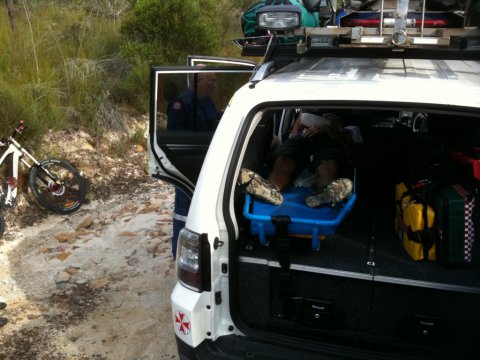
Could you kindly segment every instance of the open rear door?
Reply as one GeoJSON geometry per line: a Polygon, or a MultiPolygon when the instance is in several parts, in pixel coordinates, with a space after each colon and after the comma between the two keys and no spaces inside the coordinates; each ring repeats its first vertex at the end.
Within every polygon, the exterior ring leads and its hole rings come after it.
{"type": "Polygon", "coordinates": [[[215,130],[217,122],[221,120],[221,115],[233,94],[238,88],[246,83],[256,65],[252,62],[233,59],[192,56],[188,58],[189,66],[181,67],[153,67],[151,71],[151,89],[149,135],[148,143],[149,159],[149,171],[153,177],[167,181],[183,190],[188,196],[192,195],[204,159],[215,130]]]}

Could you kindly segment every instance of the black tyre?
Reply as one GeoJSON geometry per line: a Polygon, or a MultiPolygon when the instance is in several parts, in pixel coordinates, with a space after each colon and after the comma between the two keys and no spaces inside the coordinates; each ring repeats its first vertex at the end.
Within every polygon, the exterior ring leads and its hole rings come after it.
{"type": "Polygon", "coordinates": [[[2,238],[4,233],[5,227],[5,223],[4,218],[2,213],[0,211],[0,238],[2,238]]]}
{"type": "Polygon", "coordinates": [[[61,214],[68,214],[78,210],[85,199],[86,193],[86,189],[85,180],[72,165],[65,161],[56,159],[43,160],[37,165],[32,167],[29,176],[29,186],[33,195],[40,205],[51,211],[61,214]]]}

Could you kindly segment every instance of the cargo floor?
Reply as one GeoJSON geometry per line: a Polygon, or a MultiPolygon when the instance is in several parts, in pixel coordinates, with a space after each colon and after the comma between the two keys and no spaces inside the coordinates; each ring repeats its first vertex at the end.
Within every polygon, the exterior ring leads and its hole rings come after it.
{"type": "MultiPolygon", "coordinates": [[[[291,268],[296,270],[390,283],[471,293],[480,293],[480,264],[479,260],[464,266],[448,267],[436,262],[428,261],[413,261],[409,257],[394,234],[392,213],[388,211],[376,211],[374,216],[372,211],[360,211],[356,208],[338,228],[336,234],[328,237],[321,241],[320,250],[316,252],[311,249],[310,240],[301,238],[291,238],[288,252],[290,256],[291,268]]],[[[270,246],[263,246],[259,244],[257,238],[244,236],[238,241],[238,253],[240,262],[251,262],[279,268],[278,251],[272,239],[270,246]]]]}

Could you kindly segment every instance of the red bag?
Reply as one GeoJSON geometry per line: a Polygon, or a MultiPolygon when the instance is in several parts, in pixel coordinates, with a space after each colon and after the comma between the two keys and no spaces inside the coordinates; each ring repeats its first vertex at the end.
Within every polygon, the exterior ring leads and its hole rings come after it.
{"type": "Polygon", "coordinates": [[[473,148],[471,152],[472,153],[468,153],[459,151],[451,152],[450,157],[456,162],[463,165],[468,166],[467,170],[469,175],[474,177],[476,179],[480,180],[480,148],[473,148]]]}

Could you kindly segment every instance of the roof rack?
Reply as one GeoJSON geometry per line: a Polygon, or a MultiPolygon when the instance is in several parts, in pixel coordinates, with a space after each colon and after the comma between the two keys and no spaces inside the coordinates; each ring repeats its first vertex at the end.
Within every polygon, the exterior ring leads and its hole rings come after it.
{"type": "Polygon", "coordinates": [[[465,27],[465,11],[426,11],[425,6],[425,1],[421,1],[423,5],[421,11],[414,11],[409,9],[409,0],[396,0],[396,9],[384,9],[385,0],[382,0],[380,11],[352,11],[337,19],[337,25],[322,27],[303,27],[283,32],[275,31],[266,31],[264,35],[234,40],[242,49],[242,56],[263,56],[265,61],[272,59],[305,56],[342,56],[365,57],[398,57],[460,59],[480,59],[480,29],[476,27],[465,27]]]}

